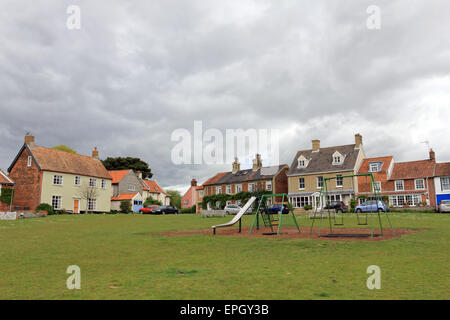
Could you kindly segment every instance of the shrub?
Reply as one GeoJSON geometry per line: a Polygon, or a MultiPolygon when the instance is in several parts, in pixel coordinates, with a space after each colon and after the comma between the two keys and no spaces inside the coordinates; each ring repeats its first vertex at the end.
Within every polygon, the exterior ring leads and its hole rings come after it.
{"type": "Polygon", "coordinates": [[[313,206],[312,208],[312,205],[306,205],[302,208],[304,208],[304,210],[312,210],[313,206]]]}
{"type": "Polygon", "coordinates": [[[350,201],[350,207],[352,212],[355,210],[357,202],[355,198],[352,198],[350,201]]]}
{"type": "Polygon", "coordinates": [[[7,188],[2,188],[0,194],[0,202],[7,203],[5,204],[10,204],[12,201],[13,193],[13,189],[7,188]]]}
{"type": "Polygon", "coordinates": [[[129,201],[121,201],[120,206],[120,211],[123,213],[130,213],[132,211],[131,208],[131,202],[129,201]]]}
{"type": "Polygon", "coordinates": [[[36,209],[36,211],[47,211],[48,215],[52,215],[56,213],[55,212],[52,206],[46,203],[41,203],[36,209]]]}
{"type": "Polygon", "coordinates": [[[161,201],[153,199],[152,197],[148,197],[144,203],[143,202],[143,207],[147,207],[149,205],[162,205],[161,201]]]}
{"type": "Polygon", "coordinates": [[[196,213],[197,211],[197,206],[195,205],[193,205],[191,209],[192,214],[193,213],[196,213]]]}
{"type": "Polygon", "coordinates": [[[187,214],[196,213],[192,211],[192,208],[183,208],[178,211],[182,214],[187,214]]]}

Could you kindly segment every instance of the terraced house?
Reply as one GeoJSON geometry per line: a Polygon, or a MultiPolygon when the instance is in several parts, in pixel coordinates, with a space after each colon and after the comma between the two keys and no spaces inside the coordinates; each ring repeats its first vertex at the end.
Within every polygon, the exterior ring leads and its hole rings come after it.
{"type": "MultiPolygon", "coordinates": [[[[219,194],[235,194],[241,192],[255,192],[259,190],[266,190],[276,194],[279,193],[287,193],[287,172],[289,169],[286,164],[262,167],[262,162],[261,155],[257,154],[254,160],[252,169],[241,170],[237,157],[232,165],[232,171],[219,173],[202,184],[202,198],[205,196],[219,194]]],[[[229,201],[228,203],[233,203],[233,201],[229,201]]]]}
{"type": "Polygon", "coordinates": [[[312,149],[302,150],[297,152],[287,175],[288,177],[289,198],[294,208],[301,209],[307,206],[321,209],[323,201],[320,200],[320,192],[326,178],[337,177],[337,179],[328,181],[327,186],[330,201],[342,201],[348,205],[352,197],[355,197],[358,191],[358,181],[356,177],[350,178],[338,178],[340,177],[357,173],[365,156],[361,134],[355,134],[355,144],[321,148],[320,140],[312,140],[312,149]]]}
{"type": "Polygon", "coordinates": [[[112,178],[99,159],[97,147],[92,153],[92,157],[47,148],[35,145],[35,138],[31,135],[26,135],[24,144],[9,168],[9,177],[15,182],[14,201],[13,206],[16,211],[34,210],[41,203],[51,204],[55,210],[66,210],[77,214],[82,211],[97,212],[110,212],[110,199],[112,194],[111,183],[112,178]]]}

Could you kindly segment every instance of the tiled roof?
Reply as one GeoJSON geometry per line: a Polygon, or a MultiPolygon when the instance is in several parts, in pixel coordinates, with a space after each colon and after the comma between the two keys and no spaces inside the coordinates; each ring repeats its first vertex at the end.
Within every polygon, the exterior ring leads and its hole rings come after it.
{"type": "Polygon", "coordinates": [[[120,182],[126,174],[127,175],[131,170],[132,169],[128,169],[124,170],[110,170],[109,173],[111,175],[112,179],[112,183],[115,184],[120,182]]]}
{"type": "Polygon", "coordinates": [[[139,193],[124,193],[117,196],[115,196],[111,197],[111,200],[114,201],[118,201],[131,200],[139,193]]]}
{"type": "Polygon", "coordinates": [[[348,171],[354,169],[360,149],[355,149],[356,145],[352,143],[352,145],[337,146],[333,147],[322,148],[317,152],[313,152],[312,149],[298,151],[291,165],[288,175],[295,175],[319,173],[342,171],[348,171]],[[333,165],[332,160],[333,154],[337,151],[345,157],[343,163],[339,165],[333,165]],[[298,159],[302,154],[310,162],[306,168],[298,168],[298,159]]]}
{"type": "Polygon", "coordinates": [[[228,172],[222,172],[217,174],[213,177],[207,180],[203,185],[204,186],[208,185],[223,184],[237,183],[242,182],[255,181],[273,178],[280,170],[288,166],[285,164],[276,166],[264,167],[260,169],[254,171],[251,169],[237,171],[236,173],[228,172]]]}
{"type": "Polygon", "coordinates": [[[13,181],[11,179],[4,171],[0,169],[0,184],[3,185],[13,185],[13,181]]]}
{"type": "Polygon", "coordinates": [[[435,162],[430,160],[419,160],[421,161],[401,162],[395,163],[393,171],[390,180],[411,179],[430,177],[433,177],[435,172],[435,162]]]}
{"type": "Polygon", "coordinates": [[[440,163],[436,164],[436,171],[435,175],[438,176],[450,176],[450,162],[446,162],[448,163],[440,163]]]}
{"type": "Polygon", "coordinates": [[[100,160],[87,156],[72,153],[48,148],[37,146],[35,146],[29,149],[41,170],[73,174],[106,179],[111,179],[110,175],[100,160]]]}
{"type": "Polygon", "coordinates": [[[170,197],[170,195],[165,192],[163,188],[161,188],[157,182],[153,180],[140,179],[142,185],[144,190],[145,190],[152,193],[161,193],[167,196],[168,197],[170,197]]]}
{"type": "Polygon", "coordinates": [[[359,173],[365,173],[369,172],[369,164],[375,162],[381,162],[382,164],[381,171],[383,171],[388,170],[391,162],[392,162],[393,158],[393,156],[383,156],[385,157],[380,157],[368,158],[364,159],[359,170],[359,173]]]}

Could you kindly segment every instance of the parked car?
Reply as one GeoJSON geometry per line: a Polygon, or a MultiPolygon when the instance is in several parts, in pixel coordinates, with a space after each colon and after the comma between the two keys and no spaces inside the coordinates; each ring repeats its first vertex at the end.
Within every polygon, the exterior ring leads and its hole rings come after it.
{"type": "MultiPolygon", "coordinates": [[[[235,214],[239,213],[239,212],[242,208],[242,207],[236,204],[228,204],[224,209],[225,213],[228,214],[235,214]]],[[[250,208],[244,213],[247,214],[251,214],[252,212],[252,208],[250,208]]]]}
{"type": "Polygon", "coordinates": [[[268,209],[267,207],[265,210],[265,213],[272,214],[278,214],[280,210],[284,214],[288,214],[290,210],[286,204],[271,204],[268,209]]]}
{"type": "Polygon", "coordinates": [[[172,206],[159,206],[158,208],[152,211],[152,213],[157,214],[178,214],[179,212],[177,208],[172,206]]]}
{"type": "Polygon", "coordinates": [[[450,212],[450,200],[442,200],[439,205],[439,210],[438,208],[439,213],[448,212],[450,212]]]}
{"type": "Polygon", "coordinates": [[[324,207],[324,209],[332,209],[336,211],[334,212],[340,213],[344,213],[348,212],[348,206],[346,206],[344,202],[340,201],[331,201],[329,204],[324,207]]]}
{"type": "Polygon", "coordinates": [[[141,213],[144,214],[152,214],[154,210],[155,210],[160,206],[158,205],[149,205],[144,208],[142,208],[138,211],[141,213]]]}
{"type": "Polygon", "coordinates": [[[369,200],[364,203],[360,205],[355,208],[355,212],[359,212],[357,213],[364,212],[389,212],[390,210],[388,206],[382,201],[378,200],[379,201],[373,200],[369,200]]]}

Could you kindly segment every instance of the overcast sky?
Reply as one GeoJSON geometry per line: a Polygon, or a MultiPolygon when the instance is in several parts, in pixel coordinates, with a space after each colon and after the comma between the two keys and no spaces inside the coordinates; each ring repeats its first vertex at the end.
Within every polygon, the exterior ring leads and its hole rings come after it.
{"type": "Polygon", "coordinates": [[[311,139],[320,139],[323,147],[354,143],[354,133],[362,133],[367,156],[393,155],[398,162],[428,158],[427,146],[421,142],[427,140],[435,150],[438,161],[450,161],[448,135],[450,124],[450,4],[448,0],[325,1],[295,0],[250,1],[244,0],[65,1],[61,0],[46,1],[0,0],[0,167],[6,169],[22,145],[25,133],[29,131],[36,137],[36,144],[48,147],[65,144],[82,154],[90,154],[94,146],[98,147],[101,158],[120,156],[136,156],[149,163],[155,178],[162,186],[184,190],[193,176],[201,182],[218,171],[231,170],[231,165],[174,165],[171,159],[171,151],[176,143],[170,140],[174,129],[183,128],[193,131],[194,120],[202,120],[205,128],[277,129],[281,131],[280,162],[290,165],[297,150],[311,148],[311,139]],[[81,29],[67,29],[67,8],[77,4],[81,10],[81,29]],[[367,29],[368,5],[377,5],[381,10],[381,29],[367,29]]]}

